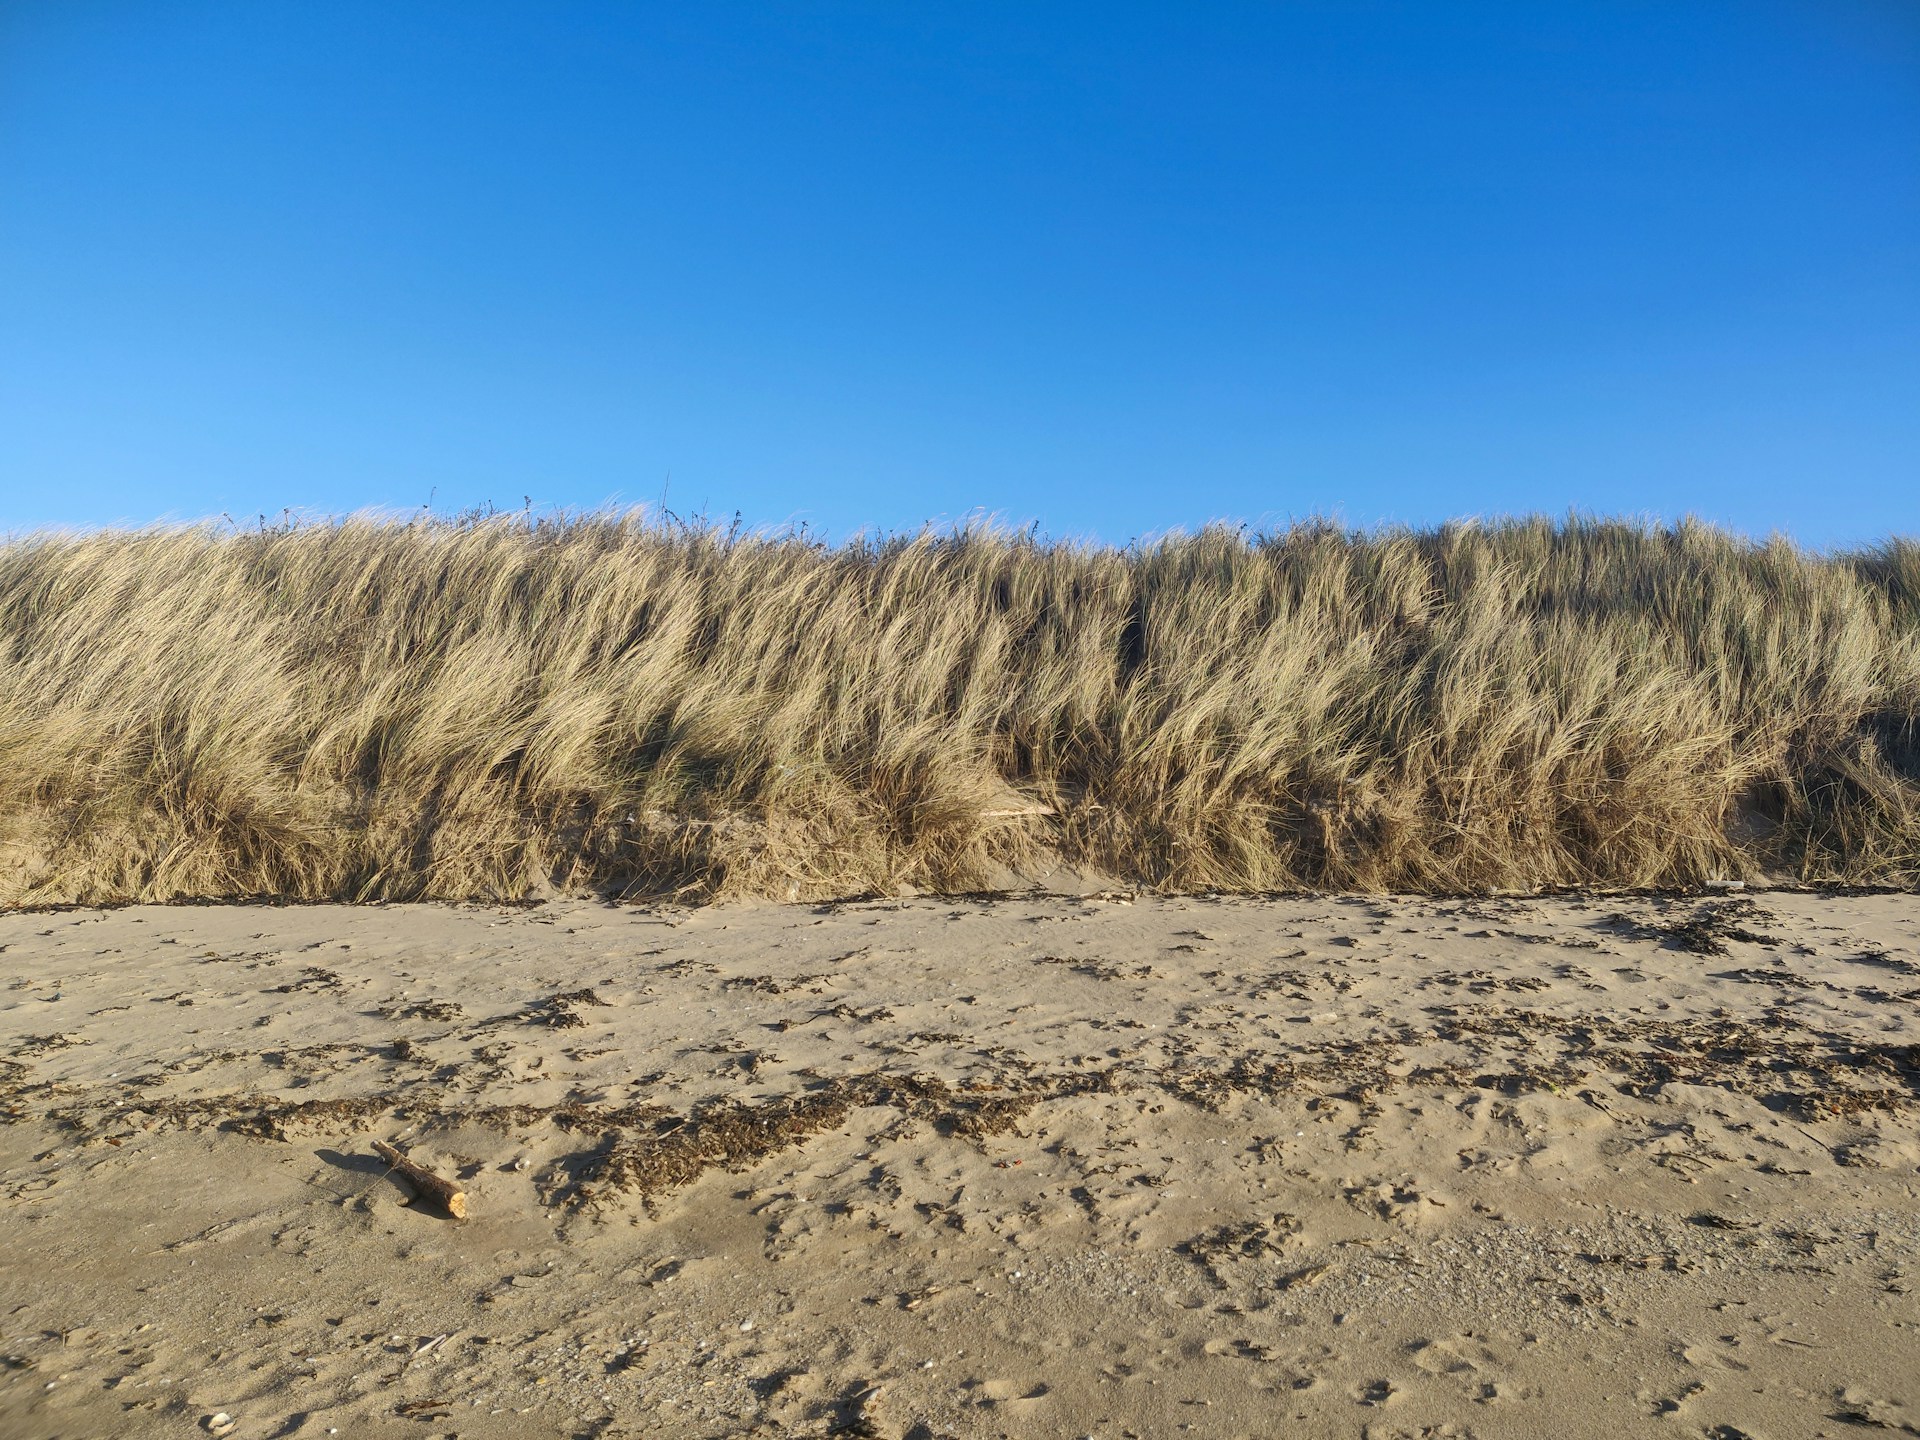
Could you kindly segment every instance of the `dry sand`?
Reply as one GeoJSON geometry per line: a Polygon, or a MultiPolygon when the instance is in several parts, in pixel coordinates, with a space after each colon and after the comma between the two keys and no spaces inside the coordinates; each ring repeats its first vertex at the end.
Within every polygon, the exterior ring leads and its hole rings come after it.
{"type": "Polygon", "coordinates": [[[0,915],[0,1355],[0,1434],[10,1437],[174,1435],[488,1437],[800,1435],[953,1436],[1920,1436],[1920,898],[1771,893],[1745,897],[1514,900],[925,898],[813,908],[146,907],[0,915]],[[380,1137],[466,1187],[471,1217],[459,1223],[414,1204],[371,1150],[380,1137]]]}

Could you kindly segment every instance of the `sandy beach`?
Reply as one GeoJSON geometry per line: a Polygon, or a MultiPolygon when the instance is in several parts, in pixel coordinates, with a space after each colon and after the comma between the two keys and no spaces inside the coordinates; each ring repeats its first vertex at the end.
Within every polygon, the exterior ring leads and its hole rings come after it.
{"type": "Polygon", "coordinates": [[[1533,899],[1163,898],[1115,893],[682,908],[598,905],[82,908],[0,915],[0,1436],[562,1436],[1706,1436],[1721,1440],[1920,1433],[1920,899],[1908,894],[1771,893],[1533,899]],[[416,1201],[372,1149],[386,1140],[466,1193],[465,1221],[416,1201]]]}

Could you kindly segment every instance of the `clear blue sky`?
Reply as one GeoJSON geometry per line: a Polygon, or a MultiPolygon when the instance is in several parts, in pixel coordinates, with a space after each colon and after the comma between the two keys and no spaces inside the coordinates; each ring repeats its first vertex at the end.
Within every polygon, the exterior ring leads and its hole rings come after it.
{"type": "Polygon", "coordinates": [[[649,503],[848,533],[989,511],[1057,533],[1117,540],[1172,527],[1330,512],[1356,524],[1534,511],[1701,515],[1756,534],[1779,528],[1819,546],[1920,531],[1920,4],[1913,0],[1413,0],[1409,3],[581,3],[0,0],[0,529],[299,510],[649,503]]]}

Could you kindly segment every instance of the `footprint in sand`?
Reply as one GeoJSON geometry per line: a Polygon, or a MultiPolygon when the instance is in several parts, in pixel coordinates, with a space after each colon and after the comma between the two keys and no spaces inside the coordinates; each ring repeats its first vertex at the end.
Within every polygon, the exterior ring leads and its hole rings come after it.
{"type": "Polygon", "coordinates": [[[1731,1346],[1738,1343],[1737,1337],[1729,1336],[1717,1342],[1689,1342],[1680,1349],[1680,1357],[1693,1368],[1707,1370],[1718,1369],[1736,1372],[1750,1371],[1751,1366],[1729,1353],[1731,1346]]]}
{"type": "Polygon", "coordinates": [[[998,1379],[968,1381],[964,1387],[973,1393],[977,1404],[1005,1409],[1016,1414],[1029,1412],[1039,1407],[1050,1393],[1050,1386],[1043,1383],[1029,1384],[998,1379]]]}
{"type": "Polygon", "coordinates": [[[1473,1376],[1486,1369],[1500,1367],[1500,1359],[1494,1350],[1478,1337],[1470,1333],[1462,1333],[1443,1339],[1418,1341],[1412,1347],[1416,1366],[1429,1375],[1461,1378],[1473,1376]]]}
{"type": "Polygon", "coordinates": [[[1350,1390],[1349,1395],[1356,1403],[1367,1406],[1384,1406],[1392,1403],[1399,1393],[1398,1389],[1388,1380],[1381,1378],[1364,1382],[1350,1390]]]}
{"type": "Polygon", "coordinates": [[[1453,1382],[1473,1401],[1484,1404],[1529,1397],[1535,1392],[1501,1377],[1511,1370],[1510,1358],[1484,1337],[1474,1332],[1461,1332],[1444,1338],[1417,1341],[1410,1346],[1416,1367],[1428,1375],[1453,1382]]]}
{"type": "Polygon", "coordinates": [[[748,1385],[759,1397],[770,1418],[784,1424],[796,1424],[808,1418],[819,1408],[824,1389],[819,1375],[804,1369],[782,1369],[748,1381],[748,1385]]]}
{"type": "Polygon", "coordinates": [[[1869,1427],[1896,1433],[1920,1434],[1920,1415],[1899,1401],[1855,1385],[1849,1385],[1839,1390],[1836,1396],[1837,1404],[1834,1418],[1852,1426],[1869,1427]]]}
{"type": "Polygon", "coordinates": [[[1203,1354],[1218,1358],[1233,1358],[1258,1362],[1272,1362],[1280,1359],[1280,1352],[1272,1346],[1243,1337],[1229,1339],[1219,1338],[1208,1340],[1203,1347],[1203,1354]]]}
{"type": "Polygon", "coordinates": [[[1676,1395],[1666,1396],[1645,1389],[1635,1392],[1635,1399],[1655,1416],[1666,1417],[1679,1414],[1689,1402],[1708,1392],[1708,1387],[1702,1382],[1694,1382],[1685,1386],[1676,1395]]]}
{"type": "Polygon", "coordinates": [[[1346,1198],[1357,1208],[1408,1229],[1424,1229],[1440,1223],[1449,1207],[1448,1198],[1419,1188],[1410,1177],[1395,1181],[1350,1183],[1345,1189],[1346,1198]]]}

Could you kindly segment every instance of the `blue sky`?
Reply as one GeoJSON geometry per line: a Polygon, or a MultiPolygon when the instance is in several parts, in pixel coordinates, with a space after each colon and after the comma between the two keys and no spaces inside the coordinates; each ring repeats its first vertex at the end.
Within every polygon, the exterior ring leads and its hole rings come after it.
{"type": "Polygon", "coordinates": [[[1320,512],[1357,524],[1538,511],[1681,515],[1828,546],[1920,531],[1920,6],[1906,0],[1415,3],[518,3],[10,0],[0,6],[0,529],[266,512],[659,502],[768,525],[802,519],[834,536],[987,512],[1106,541],[1219,519],[1269,524],[1320,512]]]}

